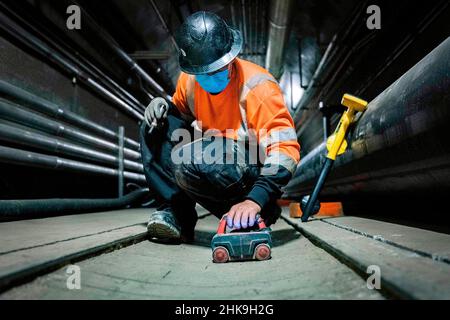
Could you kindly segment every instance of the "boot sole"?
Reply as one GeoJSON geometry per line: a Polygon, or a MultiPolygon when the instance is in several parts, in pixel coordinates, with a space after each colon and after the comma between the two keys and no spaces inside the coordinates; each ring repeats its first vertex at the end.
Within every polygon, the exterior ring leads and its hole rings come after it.
{"type": "Polygon", "coordinates": [[[182,237],[181,236],[180,232],[175,228],[169,224],[162,221],[157,221],[159,222],[154,221],[156,222],[149,222],[147,226],[147,229],[149,237],[154,238],[161,240],[178,240],[182,237]]]}

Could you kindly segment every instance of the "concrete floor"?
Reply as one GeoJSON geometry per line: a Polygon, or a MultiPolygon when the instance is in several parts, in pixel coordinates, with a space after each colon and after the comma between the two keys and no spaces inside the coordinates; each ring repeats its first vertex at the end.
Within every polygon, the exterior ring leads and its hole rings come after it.
{"type": "Polygon", "coordinates": [[[217,219],[211,216],[199,220],[196,233],[197,241],[191,245],[167,245],[146,241],[77,263],[81,271],[81,290],[68,290],[66,283],[68,276],[66,267],[10,290],[0,295],[0,299],[383,299],[379,292],[367,289],[365,280],[323,250],[315,246],[282,220],[273,226],[272,236],[274,241],[273,257],[270,261],[220,264],[212,264],[211,257],[210,241],[217,226],[217,219]]]}

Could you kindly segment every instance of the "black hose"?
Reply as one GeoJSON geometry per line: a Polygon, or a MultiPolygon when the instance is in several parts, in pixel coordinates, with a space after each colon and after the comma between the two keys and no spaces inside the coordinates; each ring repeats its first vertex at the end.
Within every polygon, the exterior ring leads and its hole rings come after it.
{"type": "Polygon", "coordinates": [[[98,212],[125,208],[129,206],[139,204],[143,201],[147,202],[146,196],[149,196],[149,189],[143,188],[134,191],[120,198],[106,199],[50,199],[28,200],[0,200],[0,222],[14,221],[30,219],[34,219],[66,215],[98,212]]]}

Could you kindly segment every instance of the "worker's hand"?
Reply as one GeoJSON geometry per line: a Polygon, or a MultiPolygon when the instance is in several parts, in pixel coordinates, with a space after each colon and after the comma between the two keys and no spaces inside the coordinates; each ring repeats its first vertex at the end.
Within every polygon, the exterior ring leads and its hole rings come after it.
{"type": "Polygon", "coordinates": [[[159,120],[164,119],[168,116],[169,105],[168,103],[164,98],[158,97],[152,100],[148,106],[145,111],[145,120],[148,126],[154,126],[159,120]]]}
{"type": "Polygon", "coordinates": [[[256,221],[257,214],[261,211],[261,207],[253,201],[249,200],[246,200],[233,206],[227,214],[227,224],[229,228],[242,229],[249,227],[253,227],[256,221]]]}

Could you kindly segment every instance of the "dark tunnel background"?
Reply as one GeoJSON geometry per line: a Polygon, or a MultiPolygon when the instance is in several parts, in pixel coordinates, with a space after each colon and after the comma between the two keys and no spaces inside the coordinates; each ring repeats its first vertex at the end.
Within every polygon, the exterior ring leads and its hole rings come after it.
{"type": "MultiPolygon", "coordinates": [[[[187,16],[196,11],[203,10],[215,12],[244,34],[245,45],[240,57],[264,66],[268,46],[286,46],[283,62],[271,71],[280,73],[280,83],[284,92],[286,103],[296,123],[303,157],[323,142],[324,132],[323,115],[318,105],[331,112],[328,125],[328,131],[334,130],[340,115],[331,111],[340,104],[341,95],[347,92],[371,101],[447,38],[450,34],[450,1],[410,1],[304,0],[292,1],[292,6],[286,14],[290,23],[290,30],[285,40],[270,37],[270,0],[170,0],[95,0],[0,0],[0,80],[27,91],[54,104],[115,132],[123,125],[127,138],[137,141],[138,126],[142,119],[143,109],[154,96],[169,96],[173,94],[179,73],[176,50],[173,41],[174,32],[187,16]],[[68,30],[66,26],[67,7],[77,3],[82,9],[82,30],[68,30]],[[367,5],[378,4],[382,13],[382,30],[370,30],[366,27],[367,5]],[[331,43],[333,44],[332,56],[323,67],[317,79],[312,79],[331,43]],[[94,79],[123,102],[115,100],[94,86],[88,79],[94,79]],[[49,52],[45,53],[36,49],[35,38],[49,47],[49,52]],[[33,38],[21,38],[13,31],[18,27],[33,38]],[[50,52],[61,56],[76,69],[60,62],[50,52]],[[139,71],[129,62],[135,60],[142,69],[139,71]],[[308,90],[309,99],[304,98],[308,90]]],[[[117,196],[117,177],[5,163],[0,163],[0,199],[81,198],[105,198],[117,196]]],[[[449,190],[444,191],[412,200],[409,194],[350,197],[344,200],[346,214],[361,214],[389,219],[429,222],[430,218],[445,218],[445,223],[435,227],[449,227],[445,195],[449,190]],[[427,218],[422,217],[426,210],[427,218]]],[[[44,152],[37,147],[25,146],[13,140],[1,139],[0,145],[79,160],[78,156],[61,156],[58,150],[44,152]]],[[[1,93],[0,97],[5,103],[27,108],[28,104],[1,93]]],[[[0,124],[11,125],[11,120],[0,116],[0,124]]],[[[35,132],[36,128],[29,128],[22,122],[19,127],[35,132]]],[[[54,133],[38,131],[51,138],[54,133]]],[[[72,141],[62,135],[61,141],[72,141]]],[[[114,164],[104,165],[109,168],[116,168],[114,164]]],[[[117,139],[111,138],[107,141],[117,143],[117,139]]],[[[127,180],[142,185],[146,183],[127,180]]]]}

